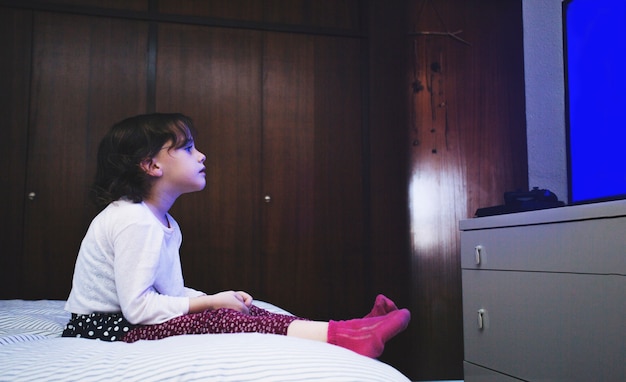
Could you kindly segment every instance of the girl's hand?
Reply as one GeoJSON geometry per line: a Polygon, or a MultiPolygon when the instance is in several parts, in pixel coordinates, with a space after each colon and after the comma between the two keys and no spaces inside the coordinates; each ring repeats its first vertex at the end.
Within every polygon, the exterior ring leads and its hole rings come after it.
{"type": "Polygon", "coordinates": [[[252,305],[253,299],[251,295],[243,291],[238,291],[234,293],[238,294],[242,298],[242,302],[244,303],[246,307],[250,307],[252,305]]]}
{"type": "Polygon", "coordinates": [[[189,313],[195,313],[207,310],[213,310],[223,308],[232,309],[247,314],[249,313],[249,307],[252,305],[253,299],[248,293],[241,291],[225,291],[211,295],[207,295],[190,299],[190,304],[189,313]]]}
{"type": "Polygon", "coordinates": [[[252,303],[252,297],[248,293],[241,291],[225,291],[209,296],[212,300],[212,309],[216,309],[225,308],[231,309],[247,314],[249,313],[249,307],[252,303]]]}

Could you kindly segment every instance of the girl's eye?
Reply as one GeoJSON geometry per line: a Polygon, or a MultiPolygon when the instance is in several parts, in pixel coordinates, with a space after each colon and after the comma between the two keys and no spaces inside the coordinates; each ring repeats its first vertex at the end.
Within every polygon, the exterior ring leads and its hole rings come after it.
{"type": "Polygon", "coordinates": [[[183,149],[189,153],[191,153],[193,149],[193,146],[188,146],[183,149]]]}

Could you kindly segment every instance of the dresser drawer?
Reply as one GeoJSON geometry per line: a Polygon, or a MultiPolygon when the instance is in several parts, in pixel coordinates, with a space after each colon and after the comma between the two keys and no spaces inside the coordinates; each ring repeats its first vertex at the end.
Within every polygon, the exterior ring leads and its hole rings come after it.
{"type": "Polygon", "coordinates": [[[470,269],[521,270],[534,271],[566,272],[608,274],[619,274],[626,275],[626,217],[518,226],[461,231],[461,268],[470,269]]]}
{"type": "Polygon", "coordinates": [[[626,364],[623,359],[626,352],[626,333],[625,328],[626,306],[623,299],[626,288],[626,276],[620,276],[504,271],[462,270],[463,294],[463,316],[465,361],[527,381],[626,381],[626,364]]]}

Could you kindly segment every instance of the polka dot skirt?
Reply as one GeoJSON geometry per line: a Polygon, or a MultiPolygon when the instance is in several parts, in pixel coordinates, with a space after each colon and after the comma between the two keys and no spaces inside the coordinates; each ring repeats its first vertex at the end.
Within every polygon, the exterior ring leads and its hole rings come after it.
{"type": "Polygon", "coordinates": [[[78,337],[92,339],[97,339],[105,341],[119,341],[130,331],[136,326],[131,324],[123,317],[121,313],[94,313],[85,315],[72,314],[71,318],[64,330],[62,334],[63,337],[78,337]]]}
{"type": "Polygon", "coordinates": [[[255,306],[251,306],[248,314],[225,308],[180,316],[160,324],[138,326],[128,332],[122,339],[126,342],[134,342],[138,340],[155,340],[177,335],[190,334],[206,334],[251,332],[286,335],[289,324],[300,318],[288,315],[276,314],[255,306]]]}

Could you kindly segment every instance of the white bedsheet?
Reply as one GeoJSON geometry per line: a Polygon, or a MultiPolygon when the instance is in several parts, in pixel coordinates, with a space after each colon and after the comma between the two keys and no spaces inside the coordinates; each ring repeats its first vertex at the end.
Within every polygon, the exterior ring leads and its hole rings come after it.
{"type": "MultiPolygon", "coordinates": [[[[397,381],[408,382],[407,378],[394,368],[382,362],[362,356],[343,348],[324,343],[283,336],[252,333],[177,336],[155,341],[141,341],[131,344],[117,342],[113,343],[76,338],[59,338],[60,333],[68,317],[62,310],[63,301],[25,301],[9,300],[0,302],[0,381],[286,381],[380,381],[390,382],[397,381]]],[[[280,309],[259,301],[258,306],[276,311],[280,309]]]]}

